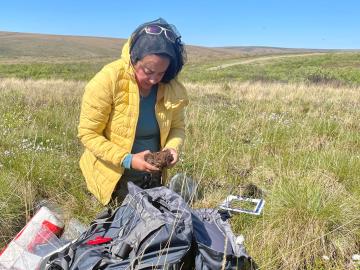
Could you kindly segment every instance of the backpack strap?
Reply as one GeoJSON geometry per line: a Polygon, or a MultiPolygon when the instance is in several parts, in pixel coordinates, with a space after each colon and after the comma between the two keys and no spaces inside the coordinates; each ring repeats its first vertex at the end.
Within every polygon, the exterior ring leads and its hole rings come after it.
{"type": "MultiPolygon", "coordinates": [[[[41,260],[39,267],[39,269],[43,269],[47,270],[54,269],[52,265],[48,263],[54,261],[50,258],[52,257],[56,254],[64,252],[67,249],[76,241],[74,240],[71,242],[70,242],[56,250],[49,254],[41,260]]],[[[59,261],[62,270],[68,270],[68,262],[63,258],[62,257],[59,261]]]]}
{"type": "Polygon", "coordinates": [[[137,251],[139,246],[144,239],[150,235],[166,223],[163,220],[155,218],[145,211],[138,211],[143,215],[139,218],[142,220],[147,220],[147,222],[140,222],[133,227],[129,234],[121,238],[117,239],[117,244],[113,245],[110,249],[110,253],[114,255],[115,257],[119,257],[123,259],[127,258],[131,251],[133,250],[137,251]]]}

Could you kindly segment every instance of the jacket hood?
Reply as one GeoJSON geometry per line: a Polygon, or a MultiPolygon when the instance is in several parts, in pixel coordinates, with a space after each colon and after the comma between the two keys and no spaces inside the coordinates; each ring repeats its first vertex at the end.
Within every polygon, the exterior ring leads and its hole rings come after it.
{"type": "Polygon", "coordinates": [[[131,38],[129,38],[123,46],[121,54],[121,58],[124,62],[125,64],[130,65],[131,65],[130,56],[130,48],[131,38]]]}

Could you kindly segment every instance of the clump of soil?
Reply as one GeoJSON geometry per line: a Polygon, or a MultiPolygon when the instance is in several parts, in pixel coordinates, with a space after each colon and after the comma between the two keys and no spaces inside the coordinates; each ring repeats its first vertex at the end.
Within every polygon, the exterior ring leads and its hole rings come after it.
{"type": "Polygon", "coordinates": [[[146,154],[144,158],[146,162],[147,162],[160,169],[161,170],[169,166],[173,160],[173,157],[169,149],[158,152],[155,152],[146,154]]]}
{"type": "Polygon", "coordinates": [[[162,183],[162,170],[170,165],[173,160],[173,157],[170,151],[171,150],[162,150],[164,151],[148,153],[144,157],[145,161],[158,168],[160,170],[159,171],[151,173],[151,181],[152,181],[157,184],[151,184],[152,186],[156,186],[162,183]]]}
{"type": "Polygon", "coordinates": [[[243,191],[241,193],[242,195],[247,197],[262,198],[264,195],[263,191],[257,186],[251,182],[243,187],[243,191]]]}

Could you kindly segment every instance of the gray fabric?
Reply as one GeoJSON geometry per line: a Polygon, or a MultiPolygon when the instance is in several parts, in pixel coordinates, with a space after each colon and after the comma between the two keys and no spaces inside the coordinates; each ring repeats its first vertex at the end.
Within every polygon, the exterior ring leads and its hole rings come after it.
{"type": "Polygon", "coordinates": [[[230,270],[247,270],[256,269],[256,266],[246,252],[242,244],[237,244],[226,215],[215,209],[203,209],[191,210],[180,196],[166,187],[160,187],[144,190],[129,181],[128,186],[129,193],[122,204],[110,215],[100,215],[104,218],[95,220],[86,232],[81,235],[79,239],[68,248],[51,258],[48,269],[68,269],[72,270],[113,269],[165,269],[169,270],[184,269],[209,270],[225,269],[230,270]],[[98,237],[111,238],[107,243],[94,245],[90,245],[87,241],[96,239],[98,237]]]}
{"type": "Polygon", "coordinates": [[[193,233],[197,246],[195,261],[195,270],[212,270],[221,269],[232,270],[239,269],[243,270],[248,269],[253,269],[253,264],[251,259],[247,254],[243,245],[241,244],[236,244],[235,237],[227,220],[227,217],[222,216],[216,209],[197,209],[192,211],[193,233]],[[224,262],[224,257],[227,260],[224,262]]]}
{"type": "Polygon", "coordinates": [[[191,211],[180,196],[165,187],[161,187],[144,190],[129,181],[128,186],[129,193],[122,204],[111,216],[94,221],[86,232],[81,235],[79,239],[66,250],[50,261],[48,269],[60,269],[61,265],[68,264],[70,270],[99,269],[144,269],[150,266],[156,266],[160,269],[177,269],[190,248],[192,239],[191,211]],[[110,238],[109,242],[102,244],[92,245],[87,242],[99,238],[104,239],[110,238]]]}

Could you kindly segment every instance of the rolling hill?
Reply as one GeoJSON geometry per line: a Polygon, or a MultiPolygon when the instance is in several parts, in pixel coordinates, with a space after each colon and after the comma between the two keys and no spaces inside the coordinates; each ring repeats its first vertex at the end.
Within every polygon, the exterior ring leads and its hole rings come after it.
{"type": "MultiPolygon", "coordinates": [[[[17,62],[46,61],[62,61],[86,60],[111,59],[119,57],[122,46],[127,39],[101,37],[79,36],[53,35],[11,32],[0,32],[0,62],[17,61],[17,62]]],[[[301,53],[314,52],[326,52],[329,50],[294,49],[284,48],[247,46],[237,47],[206,47],[187,45],[188,62],[199,62],[209,60],[214,60],[240,58],[252,56],[301,53]]]]}

